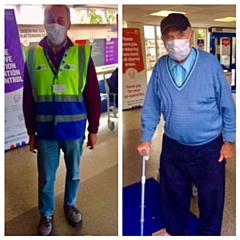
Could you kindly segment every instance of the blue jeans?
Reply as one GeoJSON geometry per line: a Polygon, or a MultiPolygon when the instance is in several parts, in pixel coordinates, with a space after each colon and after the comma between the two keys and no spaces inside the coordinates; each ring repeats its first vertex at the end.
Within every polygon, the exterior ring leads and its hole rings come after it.
{"type": "Polygon", "coordinates": [[[39,205],[39,211],[41,215],[45,216],[49,216],[53,214],[54,210],[54,185],[57,169],[59,165],[60,148],[64,153],[64,157],[66,168],[65,192],[64,197],[64,205],[70,206],[75,204],[78,190],[80,182],[80,171],[79,173],[80,158],[82,154],[82,150],[83,138],[79,138],[81,139],[61,141],[55,140],[38,140],[38,152],[37,156],[38,172],[38,187],[39,193],[38,197],[39,205]]]}

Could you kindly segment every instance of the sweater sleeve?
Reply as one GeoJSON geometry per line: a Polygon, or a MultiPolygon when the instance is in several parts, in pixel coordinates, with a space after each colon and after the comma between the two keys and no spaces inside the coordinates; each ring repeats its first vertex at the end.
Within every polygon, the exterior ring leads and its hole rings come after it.
{"type": "Polygon", "coordinates": [[[94,64],[92,60],[92,58],[90,58],[88,67],[87,80],[83,95],[86,107],[88,119],[88,127],[87,129],[89,133],[96,133],[98,132],[99,122],[101,111],[101,104],[100,91],[96,72],[94,64]]]}
{"type": "Polygon", "coordinates": [[[218,62],[217,63],[217,78],[218,82],[217,93],[217,100],[220,113],[222,115],[223,127],[223,137],[224,141],[231,142],[235,142],[236,140],[236,107],[229,85],[223,72],[222,68],[218,62]]]}
{"type": "Polygon", "coordinates": [[[157,95],[156,88],[157,90],[157,66],[155,65],[149,82],[148,85],[142,109],[141,118],[142,134],[141,141],[151,142],[153,136],[157,126],[159,124],[161,112],[160,111],[160,101],[157,95]]]}
{"type": "Polygon", "coordinates": [[[25,125],[27,130],[28,135],[32,135],[35,134],[36,131],[35,126],[35,117],[36,119],[34,101],[32,93],[32,89],[29,75],[28,70],[26,63],[25,62],[24,71],[24,78],[23,97],[23,112],[25,121],[25,125]]]}

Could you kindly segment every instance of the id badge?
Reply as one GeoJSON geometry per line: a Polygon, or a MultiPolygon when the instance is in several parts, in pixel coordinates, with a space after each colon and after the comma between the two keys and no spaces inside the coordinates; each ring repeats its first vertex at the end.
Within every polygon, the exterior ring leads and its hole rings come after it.
{"type": "Polygon", "coordinates": [[[54,84],[53,87],[53,92],[56,93],[62,93],[66,92],[66,88],[65,84],[54,84]]]}

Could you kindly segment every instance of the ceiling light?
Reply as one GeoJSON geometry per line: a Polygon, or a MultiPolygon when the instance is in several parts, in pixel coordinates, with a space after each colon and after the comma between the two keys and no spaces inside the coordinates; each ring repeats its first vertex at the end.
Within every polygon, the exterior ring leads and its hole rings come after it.
{"type": "Polygon", "coordinates": [[[176,13],[187,14],[185,12],[181,12],[169,11],[161,10],[163,11],[156,12],[149,15],[160,16],[161,16],[165,17],[172,13],[176,13]]]}
{"type": "Polygon", "coordinates": [[[225,22],[231,22],[236,21],[236,17],[224,17],[226,18],[214,19],[214,21],[225,22]]]}

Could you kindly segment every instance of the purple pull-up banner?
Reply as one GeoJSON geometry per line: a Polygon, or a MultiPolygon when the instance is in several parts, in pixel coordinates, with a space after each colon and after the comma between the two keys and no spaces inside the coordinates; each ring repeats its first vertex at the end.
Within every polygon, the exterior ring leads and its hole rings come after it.
{"type": "Polygon", "coordinates": [[[26,131],[22,108],[22,99],[23,81],[24,63],[23,52],[21,47],[17,25],[14,10],[12,9],[5,9],[5,48],[4,53],[5,75],[5,150],[12,149],[26,144],[28,140],[28,136],[26,131]]]}

